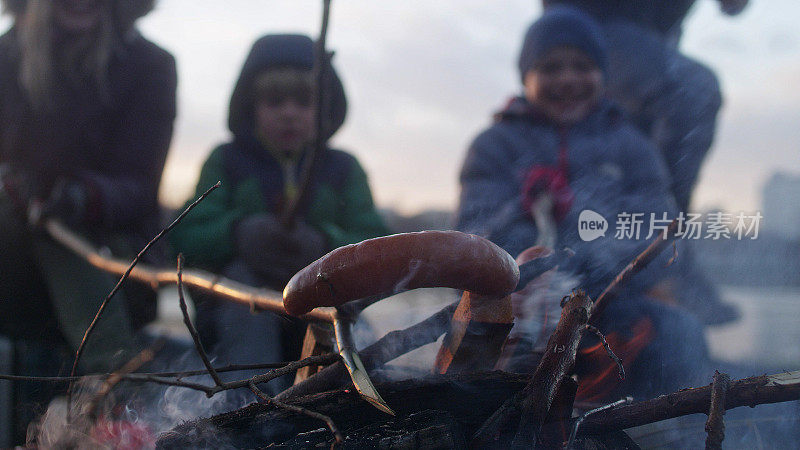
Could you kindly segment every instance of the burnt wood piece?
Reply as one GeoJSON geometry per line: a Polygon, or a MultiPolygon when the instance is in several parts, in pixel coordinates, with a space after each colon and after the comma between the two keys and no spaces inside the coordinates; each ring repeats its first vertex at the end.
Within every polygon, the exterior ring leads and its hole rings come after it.
{"type": "Polygon", "coordinates": [[[522,411],[517,433],[512,443],[512,448],[529,448],[536,443],[541,428],[547,418],[551,405],[565,378],[571,374],[574,368],[577,349],[589,318],[591,300],[583,291],[572,294],[564,307],[557,327],[549,339],[545,352],[531,380],[524,390],[524,396],[521,403],[522,411]]]}
{"type": "Polygon", "coordinates": [[[725,428],[723,416],[725,412],[726,393],[730,386],[730,379],[729,375],[715,371],[712,384],[712,388],[708,418],[705,427],[707,434],[705,446],[706,450],[720,450],[725,436],[725,428]]]}
{"type": "MultiPolygon", "coordinates": [[[[640,450],[640,446],[630,438],[625,432],[619,431],[612,431],[601,435],[594,435],[586,436],[576,439],[571,448],[566,450],[640,450]]],[[[560,448],[558,447],[546,447],[549,448],[560,448]]]]}
{"type": "MultiPolygon", "coordinates": [[[[394,418],[384,423],[373,423],[357,429],[350,432],[341,445],[335,447],[341,450],[361,450],[365,448],[384,449],[444,449],[465,448],[464,433],[463,427],[449,412],[438,410],[427,410],[415,413],[406,416],[394,418]]],[[[329,448],[333,441],[329,432],[323,428],[306,433],[302,433],[284,442],[268,447],[283,448],[329,448]]]]}
{"type": "Polygon", "coordinates": [[[496,442],[498,436],[506,433],[510,423],[519,418],[517,432],[513,445],[523,448],[531,448],[536,441],[540,429],[548,415],[553,400],[563,381],[572,371],[578,346],[587,322],[592,300],[581,291],[571,296],[564,306],[558,325],[548,341],[545,353],[525,389],[504,403],[480,428],[470,444],[474,448],[482,448],[496,442]]]}
{"type": "MultiPolygon", "coordinates": [[[[437,340],[447,329],[451,318],[459,302],[453,302],[428,318],[404,330],[396,330],[388,333],[373,344],[360,351],[359,355],[366,369],[370,371],[410,351],[437,340]]],[[[305,380],[293,386],[276,396],[278,400],[286,400],[290,398],[308,395],[319,392],[331,390],[350,383],[347,371],[340,361],[322,370],[305,380]]]]}
{"type": "Polygon", "coordinates": [[[566,377],[561,384],[554,398],[553,404],[551,405],[548,416],[543,425],[536,446],[538,448],[550,449],[551,448],[563,448],[569,437],[570,431],[570,422],[573,411],[573,406],[578,386],[578,383],[571,377],[566,377]]]}
{"type": "MultiPolygon", "coordinates": [[[[335,338],[332,328],[328,324],[308,323],[303,342],[301,354],[301,358],[334,352],[333,342],[335,338]]],[[[294,384],[301,382],[323,369],[325,366],[307,366],[298,370],[295,377],[294,384]]]]}
{"type": "MultiPolygon", "coordinates": [[[[474,430],[506,399],[522,389],[528,380],[528,376],[495,371],[455,375],[435,375],[423,379],[384,383],[377,386],[383,397],[397,412],[397,419],[382,413],[360,398],[356,392],[350,389],[316,394],[289,400],[293,404],[327,415],[340,427],[346,439],[355,430],[393,420],[400,420],[413,414],[428,410],[442,411],[452,415],[464,430],[474,430]]],[[[301,433],[307,433],[321,428],[317,421],[263,404],[252,404],[247,407],[229,413],[185,423],[161,435],[156,447],[165,449],[186,448],[211,448],[226,446],[237,448],[253,448],[286,442],[301,433]]]]}
{"type": "Polygon", "coordinates": [[[450,326],[437,355],[434,366],[434,373],[451,373],[492,370],[496,365],[514,321],[510,296],[497,297],[477,294],[466,290],[450,322],[450,326]]]}
{"type": "MultiPolygon", "coordinates": [[[[649,400],[596,413],[584,420],[578,435],[624,429],[691,414],[708,412],[711,399],[712,387],[708,386],[683,390],[649,400]]],[[[725,409],[727,410],[742,406],[754,407],[760,404],[777,403],[800,399],[800,371],[795,371],[771,375],[765,375],[747,378],[732,382],[725,398],[725,409]]]]}

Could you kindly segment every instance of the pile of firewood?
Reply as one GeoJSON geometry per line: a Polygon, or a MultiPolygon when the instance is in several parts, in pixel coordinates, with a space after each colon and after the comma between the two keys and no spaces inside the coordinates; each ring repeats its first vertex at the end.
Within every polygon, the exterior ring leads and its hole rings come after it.
{"type": "MultiPolygon", "coordinates": [[[[137,363],[112,375],[104,386],[107,392],[119,381],[157,383],[203,391],[209,397],[227,389],[250,388],[263,402],[241,410],[184,424],[161,436],[159,448],[232,447],[263,447],[274,445],[303,448],[336,444],[346,447],[413,448],[534,448],[638,448],[622,430],[689,414],[708,414],[706,448],[719,448],[724,438],[724,412],[735,407],[800,400],[800,371],[731,381],[727,375],[717,373],[711,386],[685,390],[638,403],[622,401],[606,405],[576,405],[574,371],[579,343],[586,332],[598,334],[612,358],[613,353],[593,323],[621,286],[659,253],[675,235],[672,226],[631,262],[594,301],[580,291],[564,298],[561,317],[532,376],[473,371],[487,365],[482,351],[464,356],[452,352],[454,322],[473,319],[486,295],[469,292],[471,284],[451,286],[467,290],[460,304],[453,304],[408,329],[391,332],[372,345],[355,353],[347,339],[339,339],[340,354],[317,355],[277,368],[248,380],[223,383],[202,349],[184,306],[185,322],[195,340],[196,346],[214,386],[184,380],[187,374],[135,374],[137,363]],[[364,388],[354,381],[352,357],[359,358],[357,366],[362,380],[370,372],[398,356],[437,339],[449,329],[436,363],[460,369],[428,378],[379,384],[380,397],[365,403],[364,388]],[[258,389],[257,384],[309,365],[329,366],[273,399],[258,389]],[[372,407],[390,405],[396,415],[389,414],[372,407]]],[[[177,273],[167,273],[136,265],[137,259],[125,269],[125,264],[103,256],[90,246],[66,234],[61,241],[101,269],[128,276],[157,286],[177,281],[183,305],[182,282],[205,289],[230,300],[249,304],[255,309],[295,312],[312,321],[328,321],[341,328],[345,307],[334,309],[352,299],[315,297],[312,304],[300,302],[289,308],[272,292],[252,289],[196,271],[183,272],[179,262],[177,273]]],[[[319,272],[310,282],[325,284],[323,291],[333,294],[345,291],[332,272],[319,272]]],[[[400,274],[411,289],[431,282],[423,270],[420,275],[400,274]]],[[[552,268],[552,259],[541,258],[532,265],[537,273],[552,268]]],[[[424,236],[428,239],[467,239],[442,232],[424,236]]],[[[350,308],[350,314],[379,299],[374,296],[350,308]]],[[[503,281],[500,291],[508,292],[517,285],[517,279],[503,281]]],[[[451,278],[460,283],[459,268],[448,266],[451,278]]],[[[48,224],[53,235],[67,233],[54,223],[48,224]]],[[[457,341],[467,343],[462,326],[457,341]]],[[[365,298],[364,292],[355,290],[352,298],[365,298]]],[[[337,328],[337,340],[347,333],[337,328]]]]}

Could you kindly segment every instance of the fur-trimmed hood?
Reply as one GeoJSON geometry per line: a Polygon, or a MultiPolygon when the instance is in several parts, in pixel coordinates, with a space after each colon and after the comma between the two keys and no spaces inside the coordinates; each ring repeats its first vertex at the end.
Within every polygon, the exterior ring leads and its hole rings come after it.
{"type": "MultiPolygon", "coordinates": [[[[110,0],[114,9],[114,15],[116,26],[120,33],[124,33],[128,31],[140,17],[142,17],[149,13],[154,7],[155,0],[110,0]]],[[[27,0],[0,0],[4,12],[7,12],[15,18],[24,12],[27,4],[27,0]]]]}

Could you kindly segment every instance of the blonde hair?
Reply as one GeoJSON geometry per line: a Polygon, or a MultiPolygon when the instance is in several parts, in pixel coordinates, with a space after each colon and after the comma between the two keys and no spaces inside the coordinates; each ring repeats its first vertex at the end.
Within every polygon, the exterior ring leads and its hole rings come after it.
{"type": "Polygon", "coordinates": [[[75,85],[90,82],[103,102],[108,100],[107,81],[107,68],[113,47],[114,33],[110,2],[104,0],[99,24],[91,32],[68,37],[63,42],[55,43],[54,29],[57,27],[54,23],[52,0],[28,0],[25,10],[17,19],[21,55],[19,74],[19,81],[25,93],[35,110],[39,111],[49,109],[52,105],[52,96],[62,82],[75,85]]]}

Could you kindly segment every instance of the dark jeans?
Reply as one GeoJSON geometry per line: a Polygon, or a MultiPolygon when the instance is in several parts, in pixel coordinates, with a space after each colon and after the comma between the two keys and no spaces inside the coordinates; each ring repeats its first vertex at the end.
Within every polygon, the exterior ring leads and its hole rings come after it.
{"type": "MultiPolygon", "coordinates": [[[[204,344],[216,360],[218,365],[267,363],[298,359],[295,342],[302,328],[295,321],[269,312],[252,313],[246,306],[212,298],[205,298],[197,306],[197,319],[198,329],[204,344]]],[[[254,286],[264,285],[242,260],[236,260],[226,267],[223,274],[230,279],[254,286]]],[[[275,395],[292,385],[294,375],[278,378],[263,386],[268,394],[275,395]]],[[[220,376],[226,381],[240,380],[265,373],[267,369],[229,372],[220,376]]]]}

